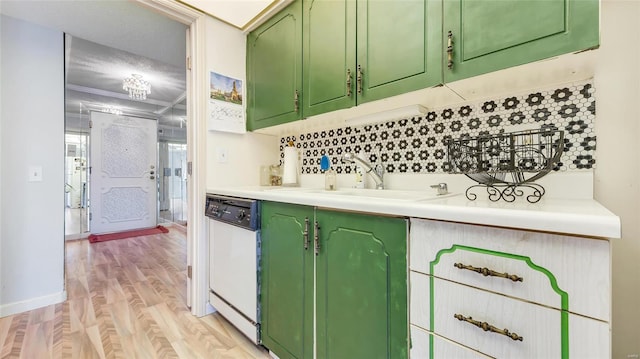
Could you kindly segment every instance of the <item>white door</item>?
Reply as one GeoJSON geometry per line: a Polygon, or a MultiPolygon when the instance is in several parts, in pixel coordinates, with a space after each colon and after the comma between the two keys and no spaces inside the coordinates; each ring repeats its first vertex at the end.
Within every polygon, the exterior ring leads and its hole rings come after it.
{"type": "Polygon", "coordinates": [[[134,229],[154,227],[157,223],[157,120],[129,117],[97,112],[91,112],[91,119],[91,195],[90,199],[91,219],[91,233],[95,234],[124,231],[134,229]]]}

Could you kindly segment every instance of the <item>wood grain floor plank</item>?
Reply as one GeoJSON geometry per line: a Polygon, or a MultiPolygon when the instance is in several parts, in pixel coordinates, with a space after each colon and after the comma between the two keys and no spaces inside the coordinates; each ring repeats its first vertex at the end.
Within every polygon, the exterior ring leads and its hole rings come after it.
{"type": "Polygon", "coordinates": [[[87,240],[67,241],[66,246],[66,284],[68,298],[66,302],[7,317],[0,318],[0,359],[67,359],[131,359],[182,358],[187,359],[216,358],[253,359],[270,357],[264,349],[253,344],[217,313],[201,318],[194,317],[186,306],[186,231],[184,227],[172,226],[169,233],[90,244],[87,240]]]}

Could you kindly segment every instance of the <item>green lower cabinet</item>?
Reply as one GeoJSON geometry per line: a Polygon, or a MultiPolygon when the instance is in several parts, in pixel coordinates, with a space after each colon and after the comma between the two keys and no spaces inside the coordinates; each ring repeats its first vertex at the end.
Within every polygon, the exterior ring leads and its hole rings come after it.
{"type": "Polygon", "coordinates": [[[407,223],[405,219],[315,209],[315,217],[311,207],[265,202],[262,207],[262,343],[281,358],[313,358],[313,331],[315,326],[317,346],[315,350],[317,359],[408,358],[407,257],[407,223]],[[315,314],[313,291],[315,283],[315,314]],[[313,263],[315,259],[315,279],[313,263]]]}
{"type": "Polygon", "coordinates": [[[599,43],[599,0],[492,0],[482,1],[444,0],[444,15],[443,22],[445,49],[449,42],[452,46],[450,53],[444,53],[444,81],[449,82],[519,65],[559,55],[596,47],[599,43]]]}
{"type": "Polygon", "coordinates": [[[321,210],[317,210],[316,217],[319,226],[320,250],[316,259],[317,357],[321,359],[357,359],[390,358],[395,359],[408,358],[407,262],[407,223],[404,219],[321,210]]]}
{"type": "MultiPolygon", "coordinates": [[[[305,250],[304,234],[307,222],[313,222],[314,208],[271,202],[262,202],[261,235],[262,240],[261,275],[261,339],[263,344],[278,355],[280,359],[292,359],[313,358],[313,267],[314,255],[312,246],[305,250]]],[[[310,238],[314,237],[309,233],[310,238]]]]}

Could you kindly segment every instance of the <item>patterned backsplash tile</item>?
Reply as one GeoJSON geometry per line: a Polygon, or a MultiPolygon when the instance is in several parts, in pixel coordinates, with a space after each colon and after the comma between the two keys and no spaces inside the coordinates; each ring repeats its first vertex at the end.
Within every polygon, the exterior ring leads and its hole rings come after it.
{"type": "Polygon", "coordinates": [[[342,163],[340,159],[343,153],[363,151],[372,164],[382,161],[387,173],[444,173],[448,167],[446,141],[451,138],[473,137],[488,134],[495,134],[523,129],[538,129],[542,127],[553,127],[564,130],[564,153],[556,171],[569,171],[590,170],[595,167],[596,138],[594,133],[595,101],[593,82],[590,80],[554,88],[431,110],[424,115],[367,125],[351,126],[282,137],[280,141],[280,154],[283,159],[283,149],[289,141],[293,141],[301,153],[302,174],[320,173],[320,157],[325,154],[331,158],[332,167],[339,173],[352,173],[355,165],[342,163]]]}

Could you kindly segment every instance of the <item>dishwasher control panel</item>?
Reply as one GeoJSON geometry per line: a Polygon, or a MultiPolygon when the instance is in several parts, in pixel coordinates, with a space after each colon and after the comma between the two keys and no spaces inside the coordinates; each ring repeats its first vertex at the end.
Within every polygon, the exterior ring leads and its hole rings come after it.
{"type": "Polygon", "coordinates": [[[251,230],[257,230],[259,227],[259,201],[251,199],[246,199],[224,196],[207,194],[206,200],[205,215],[211,219],[220,221],[241,227],[251,230]]]}

